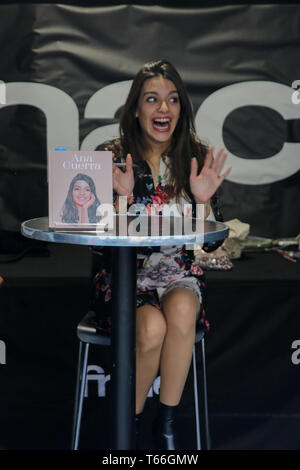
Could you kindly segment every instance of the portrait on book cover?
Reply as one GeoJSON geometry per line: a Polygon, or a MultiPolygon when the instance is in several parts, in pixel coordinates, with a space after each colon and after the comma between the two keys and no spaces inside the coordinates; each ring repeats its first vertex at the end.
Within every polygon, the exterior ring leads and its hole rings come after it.
{"type": "Polygon", "coordinates": [[[112,227],[113,219],[112,161],[112,153],[108,151],[92,151],[73,150],[69,151],[49,151],[49,227],[58,230],[82,230],[103,230],[112,227]]]}
{"type": "Polygon", "coordinates": [[[63,205],[61,213],[61,221],[65,223],[97,223],[100,221],[100,217],[97,213],[97,208],[101,205],[97,195],[95,183],[91,177],[83,173],[79,173],[74,176],[69,186],[66,198],[63,205]]]}

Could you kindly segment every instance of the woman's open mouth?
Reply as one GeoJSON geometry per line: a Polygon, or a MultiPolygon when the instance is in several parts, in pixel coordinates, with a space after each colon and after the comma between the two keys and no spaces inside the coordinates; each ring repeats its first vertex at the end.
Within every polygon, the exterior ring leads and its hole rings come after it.
{"type": "Polygon", "coordinates": [[[170,129],[171,118],[156,118],[152,120],[152,124],[154,129],[159,132],[168,132],[170,129]]]}

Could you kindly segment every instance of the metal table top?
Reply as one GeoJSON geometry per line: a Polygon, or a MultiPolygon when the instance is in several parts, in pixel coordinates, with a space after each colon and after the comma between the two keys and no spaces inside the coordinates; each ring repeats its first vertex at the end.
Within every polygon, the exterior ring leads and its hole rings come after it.
{"type": "Polygon", "coordinates": [[[48,217],[37,218],[28,220],[22,223],[21,230],[22,234],[27,237],[38,240],[50,242],[94,246],[161,246],[213,242],[219,241],[225,239],[228,235],[229,229],[224,223],[193,218],[181,217],[151,216],[138,216],[116,215],[114,218],[114,224],[113,229],[108,231],[86,230],[55,231],[49,228],[48,217]]]}

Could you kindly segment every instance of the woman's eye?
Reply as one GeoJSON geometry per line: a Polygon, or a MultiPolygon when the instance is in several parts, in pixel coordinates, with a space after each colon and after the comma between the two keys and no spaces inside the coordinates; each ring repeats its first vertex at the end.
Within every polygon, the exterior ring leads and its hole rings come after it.
{"type": "Polygon", "coordinates": [[[171,103],[177,103],[179,101],[178,97],[173,97],[170,99],[171,103]]]}
{"type": "Polygon", "coordinates": [[[147,102],[151,102],[150,103],[155,101],[157,99],[153,96],[151,96],[147,98],[147,102]]]}

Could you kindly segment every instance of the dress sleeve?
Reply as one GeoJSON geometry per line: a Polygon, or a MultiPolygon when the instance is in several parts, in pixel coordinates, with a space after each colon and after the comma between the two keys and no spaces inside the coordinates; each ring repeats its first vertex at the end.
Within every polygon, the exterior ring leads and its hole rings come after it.
{"type": "Polygon", "coordinates": [[[220,200],[218,190],[212,197],[210,203],[211,201],[211,208],[215,217],[216,220],[222,222],[224,221],[223,216],[221,210],[221,202],[220,200]]]}

